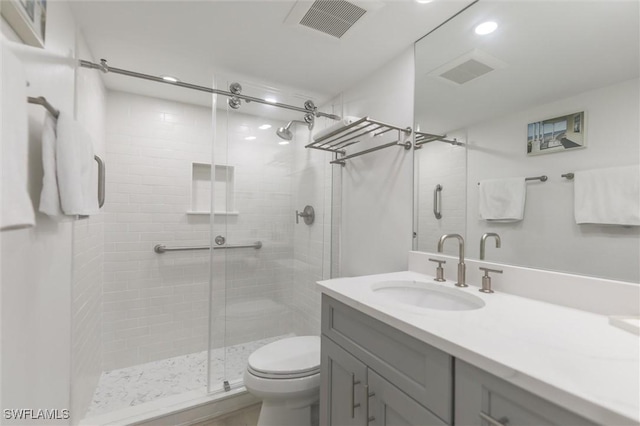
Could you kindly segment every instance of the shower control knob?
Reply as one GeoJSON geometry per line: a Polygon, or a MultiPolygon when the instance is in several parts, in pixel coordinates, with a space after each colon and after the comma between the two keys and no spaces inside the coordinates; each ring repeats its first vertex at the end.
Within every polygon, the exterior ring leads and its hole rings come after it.
{"type": "Polygon", "coordinates": [[[299,217],[303,218],[305,224],[310,225],[314,223],[315,217],[315,212],[312,206],[308,205],[307,205],[302,212],[300,212],[296,210],[296,222],[298,225],[299,221],[299,217]]]}
{"type": "Polygon", "coordinates": [[[214,240],[217,245],[221,245],[225,244],[226,240],[224,236],[219,235],[217,236],[216,236],[214,240]]]}

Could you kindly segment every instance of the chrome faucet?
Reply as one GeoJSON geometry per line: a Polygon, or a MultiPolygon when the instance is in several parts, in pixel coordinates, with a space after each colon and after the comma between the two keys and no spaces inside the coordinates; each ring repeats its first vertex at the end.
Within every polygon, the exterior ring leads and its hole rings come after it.
{"type": "Polygon", "coordinates": [[[480,245],[480,260],[484,260],[485,258],[485,249],[486,239],[489,237],[495,237],[496,243],[496,248],[500,248],[501,246],[501,241],[500,236],[496,233],[486,233],[482,235],[480,245]]]}
{"type": "Polygon", "coordinates": [[[454,284],[459,287],[469,287],[466,283],[466,267],[464,261],[464,240],[462,236],[458,234],[443,234],[440,239],[437,246],[437,251],[442,253],[444,241],[450,238],[457,238],[459,242],[459,254],[458,273],[457,282],[454,284]]]}

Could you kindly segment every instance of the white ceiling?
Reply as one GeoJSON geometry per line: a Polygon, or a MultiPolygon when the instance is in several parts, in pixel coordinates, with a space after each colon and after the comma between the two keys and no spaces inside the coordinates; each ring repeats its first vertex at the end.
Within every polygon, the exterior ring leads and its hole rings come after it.
{"type": "Polygon", "coordinates": [[[547,1],[518,1],[482,0],[416,44],[416,121],[424,132],[444,133],[499,116],[638,77],[640,73],[640,4],[637,0],[547,1]],[[505,63],[504,67],[461,85],[447,82],[432,73],[437,69],[475,49],[479,50],[505,63]],[[478,36],[473,31],[476,25],[487,20],[493,20],[499,24],[498,30],[487,36],[478,36]]]}
{"type": "MultiPolygon", "coordinates": [[[[72,9],[96,60],[106,58],[110,66],[156,75],[174,75],[183,81],[211,87],[214,73],[219,88],[226,90],[230,81],[241,81],[246,95],[259,96],[269,93],[269,87],[282,90],[293,96],[281,99],[300,106],[305,98],[313,98],[320,104],[356,83],[392,59],[422,36],[469,4],[473,0],[436,0],[428,4],[420,4],[412,0],[380,1],[352,1],[366,9],[372,9],[339,40],[301,26],[284,23],[296,2],[267,0],[257,1],[101,1],[85,0],[72,3],[72,9]]],[[[210,104],[210,95],[116,75],[106,75],[105,80],[108,88],[202,104],[210,104]]]]}

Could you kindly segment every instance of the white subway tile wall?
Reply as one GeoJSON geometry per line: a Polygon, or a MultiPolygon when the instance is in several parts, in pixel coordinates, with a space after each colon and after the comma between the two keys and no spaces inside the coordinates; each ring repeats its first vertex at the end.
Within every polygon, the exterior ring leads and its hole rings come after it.
{"type": "Polygon", "coordinates": [[[103,342],[104,346],[103,369],[109,370],[206,350],[209,312],[209,251],[192,251],[155,254],[152,248],[157,244],[182,246],[210,244],[210,215],[186,215],[191,208],[192,163],[212,163],[233,166],[236,215],[215,215],[212,233],[225,237],[228,245],[262,242],[262,249],[215,250],[213,256],[213,274],[211,328],[211,348],[219,348],[290,333],[306,334],[319,332],[319,297],[315,289],[315,281],[323,277],[326,172],[329,159],[320,151],[309,157],[302,144],[279,145],[274,129],[283,123],[245,114],[218,110],[216,144],[212,154],[211,110],[207,108],[111,91],[108,96],[107,141],[109,167],[105,213],[103,342]],[[317,217],[314,226],[295,225],[295,209],[301,210],[305,204],[315,205],[317,217]],[[270,130],[258,130],[265,123],[273,125],[270,130]]]}
{"type": "Polygon", "coordinates": [[[109,92],[107,99],[107,200],[104,208],[105,234],[103,314],[103,370],[110,370],[205,350],[207,339],[209,256],[207,252],[185,252],[157,254],[152,250],[156,244],[177,245],[209,245],[209,216],[190,217],[185,214],[190,204],[192,162],[210,163],[212,142],[211,109],[119,92],[109,92]]]}
{"type": "Polygon", "coordinates": [[[86,412],[102,370],[101,362],[102,358],[101,329],[102,297],[104,250],[104,224],[100,214],[74,222],[73,231],[73,264],[72,305],[72,406],[79,417],[86,412]]]}
{"type": "MultiPolygon", "coordinates": [[[[331,153],[304,148],[310,141],[310,133],[304,128],[296,131],[293,179],[295,183],[293,191],[295,209],[302,211],[306,205],[311,205],[315,212],[315,222],[311,225],[306,225],[302,219],[294,228],[294,285],[292,294],[294,315],[295,333],[299,335],[320,335],[320,294],[316,287],[316,282],[330,276],[330,240],[331,236],[328,232],[331,228],[331,168],[336,166],[330,165],[331,153]]],[[[328,120],[318,120],[317,126],[334,124],[328,120]]]]}

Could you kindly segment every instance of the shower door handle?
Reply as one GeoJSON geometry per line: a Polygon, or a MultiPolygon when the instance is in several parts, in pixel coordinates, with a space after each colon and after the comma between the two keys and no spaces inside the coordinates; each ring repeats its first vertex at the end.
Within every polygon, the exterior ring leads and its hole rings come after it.
{"type": "Polygon", "coordinates": [[[99,208],[103,208],[105,201],[105,165],[103,160],[98,156],[94,154],[94,159],[98,165],[98,200],[99,208]]]}

